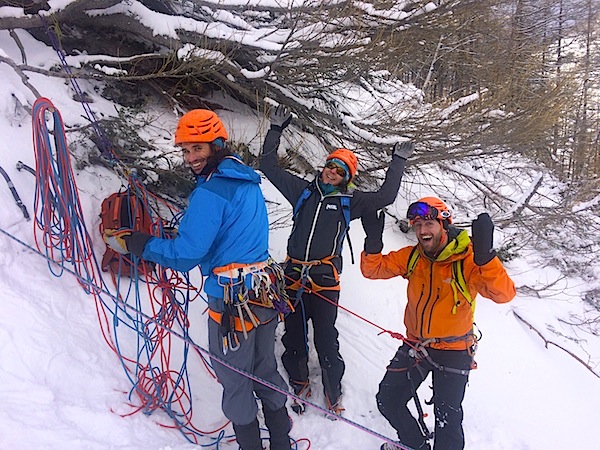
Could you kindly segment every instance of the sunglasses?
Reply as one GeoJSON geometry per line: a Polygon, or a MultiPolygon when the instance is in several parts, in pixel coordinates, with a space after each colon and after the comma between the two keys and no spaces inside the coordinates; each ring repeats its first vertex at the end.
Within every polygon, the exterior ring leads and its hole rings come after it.
{"type": "Polygon", "coordinates": [[[330,161],[325,164],[325,168],[332,170],[335,169],[336,173],[341,177],[345,177],[346,175],[346,170],[333,161],[330,161]]]}
{"type": "Polygon", "coordinates": [[[426,203],[422,202],[416,202],[409,205],[407,214],[407,218],[412,221],[419,217],[425,220],[431,220],[436,219],[439,217],[442,219],[448,219],[451,214],[449,211],[440,211],[436,208],[431,206],[426,203]]]}

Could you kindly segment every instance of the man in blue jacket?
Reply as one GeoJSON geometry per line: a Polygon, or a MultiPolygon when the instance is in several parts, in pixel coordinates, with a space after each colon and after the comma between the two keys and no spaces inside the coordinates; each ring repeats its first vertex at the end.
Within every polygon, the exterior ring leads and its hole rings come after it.
{"type": "MultiPolygon", "coordinates": [[[[275,265],[268,257],[268,220],[265,202],[259,185],[261,177],[226,148],[228,135],[221,121],[214,112],[206,110],[193,110],[182,116],[175,133],[175,143],[182,147],[185,161],[197,177],[197,186],[190,197],[189,204],[179,224],[177,237],[173,239],[162,239],[140,232],[107,230],[104,240],[112,249],[121,253],[132,253],[143,259],[180,271],[188,271],[198,265],[207,277],[204,287],[209,303],[209,346],[213,359],[213,368],[223,388],[222,407],[225,416],[232,422],[238,443],[242,450],[263,450],[257,418],[258,407],[254,394],[262,401],[266,427],[270,430],[270,450],[290,450],[290,422],[285,405],[286,395],[257,382],[221,364],[220,360],[270,383],[286,391],[286,385],[278,371],[274,352],[275,332],[278,321],[278,311],[271,305],[261,301],[260,289],[271,289],[263,282],[275,265]],[[252,292],[260,292],[257,297],[250,298],[252,292]]],[[[279,294],[272,291],[263,294],[279,294]]]]}

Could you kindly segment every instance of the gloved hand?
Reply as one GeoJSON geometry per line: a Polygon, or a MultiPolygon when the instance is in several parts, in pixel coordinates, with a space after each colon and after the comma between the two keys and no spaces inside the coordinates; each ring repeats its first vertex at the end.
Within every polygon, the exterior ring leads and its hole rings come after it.
{"type": "Polygon", "coordinates": [[[488,213],[481,213],[472,223],[472,239],[474,255],[474,261],[476,265],[481,266],[487,264],[496,256],[496,252],[493,249],[493,237],[494,225],[488,213]]]}
{"type": "Polygon", "coordinates": [[[275,108],[271,108],[270,113],[270,117],[271,127],[281,132],[291,123],[292,117],[290,110],[285,106],[280,104],[275,108]]]}
{"type": "Polygon", "coordinates": [[[106,229],[103,234],[103,239],[107,246],[114,251],[121,254],[129,254],[128,246],[126,240],[131,234],[131,231],[125,230],[120,231],[112,229],[106,229]]]}
{"type": "Polygon", "coordinates": [[[406,141],[402,142],[398,142],[394,144],[393,151],[393,157],[398,157],[407,160],[411,156],[414,151],[415,147],[414,143],[410,141],[406,141]]]}
{"type": "Polygon", "coordinates": [[[104,231],[103,239],[107,246],[117,253],[124,254],[132,253],[141,258],[145,246],[148,240],[152,237],[150,234],[138,231],[108,229],[104,231]]]}
{"type": "Polygon", "coordinates": [[[382,235],[385,223],[385,213],[382,209],[380,213],[373,211],[361,216],[361,222],[366,235],[364,246],[364,250],[366,253],[373,254],[381,253],[383,246],[382,235]]]}

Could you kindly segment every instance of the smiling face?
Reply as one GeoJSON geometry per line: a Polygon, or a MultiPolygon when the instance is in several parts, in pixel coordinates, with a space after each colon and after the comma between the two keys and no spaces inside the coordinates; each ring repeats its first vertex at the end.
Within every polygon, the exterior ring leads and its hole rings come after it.
{"type": "Polygon", "coordinates": [[[435,258],[444,247],[446,245],[447,237],[446,239],[447,234],[440,221],[433,219],[429,219],[425,220],[419,217],[414,220],[413,227],[419,243],[422,247],[426,255],[431,258],[435,258]]]}
{"type": "Polygon", "coordinates": [[[324,168],[321,174],[321,181],[326,184],[329,184],[334,186],[338,186],[344,181],[346,173],[344,169],[338,165],[332,162],[328,162],[324,168]]]}
{"type": "Polygon", "coordinates": [[[212,151],[209,143],[182,143],[181,145],[183,152],[183,157],[185,162],[196,175],[200,174],[207,164],[208,160],[212,155],[212,151]]]}

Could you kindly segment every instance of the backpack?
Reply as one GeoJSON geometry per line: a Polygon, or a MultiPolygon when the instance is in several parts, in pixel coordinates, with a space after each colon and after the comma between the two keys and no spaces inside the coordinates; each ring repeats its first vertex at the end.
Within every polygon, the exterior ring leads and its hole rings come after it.
{"type": "MultiPolygon", "coordinates": [[[[148,207],[144,203],[130,188],[126,190],[114,193],[104,199],[101,205],[101,209],[99,230],[102,235],[106,229],[119,229],[126,228],[151,234],[153,222],[148,207]]],[[[122,256],[111,249],[107,246],[102,259],[101,267],[104,272],[110,272],[119,276],[127,276],[131,277],[134,271],[132,255],[122,256]]],[[[145,273],[153,269],[153,265],[140,260],[138,264],[138,271],[145,273]]]]}
{"type": "MultiPolygon", "coordinates": [[[[351,217],[350,206],[352,195],[344,195],[340,197],[343,215],[346,223],[346,226],[343,233],[342,241],[343,243],[344,236],[347,240],[350,248],[351,260],[354,265],[354,259],[352,250],[352,246],[348,232],[350,224],[351,217]]],[[[302,192],[295,205],[293,211],[293,219],[295,220],[296,216],[305,200],[312,194],[312,191],[309,184],[302,192]]]]}
{"type": "MultiPolygon", "coordinates": [[[[451,286],[454,293],[455,305],[452,311],[454,315],[459,304],[458,296],[458,292],[460,292],[470,305],[474,314],[475,306],[475,300],[472,298],[468,289],[463,270],[463,260],[458,260],[452,262],[452,275],[451,286]]],[[[410,278],[416,266],[417,262],[420,257],[420,253],[415,245],[410,253],[405,278],[410,278]]]]}

